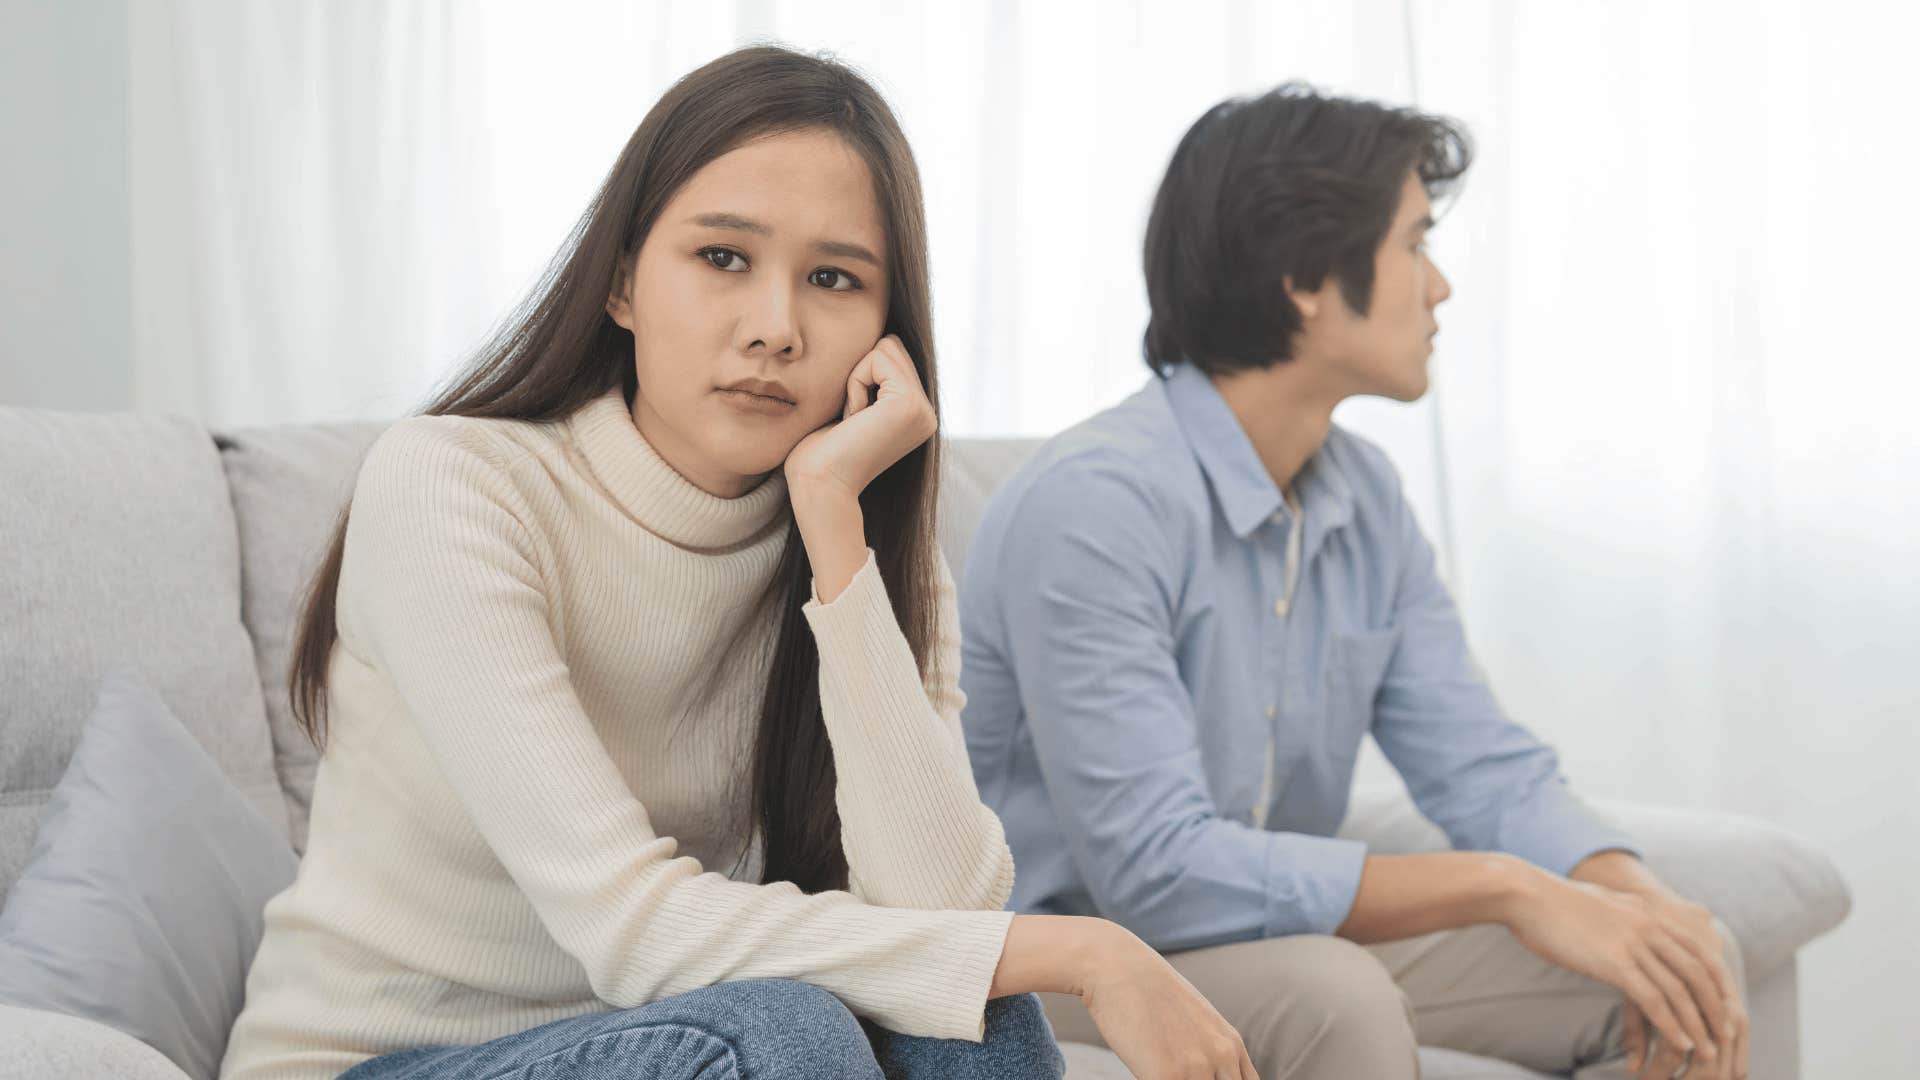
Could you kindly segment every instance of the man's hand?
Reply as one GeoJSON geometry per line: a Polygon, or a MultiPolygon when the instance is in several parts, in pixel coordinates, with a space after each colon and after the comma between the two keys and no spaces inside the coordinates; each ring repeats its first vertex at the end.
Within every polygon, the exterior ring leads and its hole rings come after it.
{"type": "Polygon", "coordinates": [[[1674,894],[1639,859],[1624,851],[1606,851],[1587,858],[1570,873],[1573,879],[1639,897],[1655,919],[1671,933],[1687,941],[1693,954],[1703,958],[1718,990],[1719,1010],[1710,1009],[1714,1002],[1696,1002],[1712,1030],[1718,1069],[1705,1069],[1698,1054],[1689,1066],[1684,1050],[1668,1040],[1659,1040],[1650,1047],[1646,1016],[1630,998],[1625,1005],[1624,1026],[1629,1071],[1643,1080],[1668,1080],[1686,1066],[1689,1080],[1718,1077],[1744,1080],[1748,1074],[1748,1016],[1725,960],[1725,947],[1710,910],[1674,894]]]}

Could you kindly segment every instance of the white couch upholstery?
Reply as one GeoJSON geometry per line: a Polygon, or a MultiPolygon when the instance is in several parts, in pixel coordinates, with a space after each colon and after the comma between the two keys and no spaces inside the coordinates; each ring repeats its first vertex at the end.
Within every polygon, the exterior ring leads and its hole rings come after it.
{"type": "MultiPolygon", "coordinates": [[[[15,880],[31,844],[38,814],[70,755],[99,677],[117,659],[131,658],[237,785],[302,845],[315,755],[290,722],[284,692],[292,603],[347,495],[358,458],[381,429],[377,424],[283,427],[214,435],[185,420],[131,414],[97,415],[0,408],[0,901],[15,880]]],[[[1752,994],[1754,1080],[1785,1080],[1799,1075],[1795,951],[1845,917],[1848,894],[1831,862],[1809,846],[1763,822],[1722,815],[1615,805],[1609,809],[1643,841],[1656,870],[1720,914],[1745,948],[1752,994]]],[[[86,1021],[0,1007],[0,1077],[179,1076],[140,1043],[86,1021]]],[[[1034,447],[1031,441],[959,441],[948,448],[942,500],[941,540],[957,574],[964,566],[968,538],[988,495],[1034,447]]],[[[1391,792],[1358,795],[1344,831],[1386,852],[1444,847],[1438,832],[1391,792]]],[[[1422,1057],[1429,1077],[1526,1077],[1512,1067],[1435,1050],[1422,1057]]],[[[1068,1047],[1073,1080],[1127,1076],[1118,1061],[1101,1049],[1068,1047]]]]}

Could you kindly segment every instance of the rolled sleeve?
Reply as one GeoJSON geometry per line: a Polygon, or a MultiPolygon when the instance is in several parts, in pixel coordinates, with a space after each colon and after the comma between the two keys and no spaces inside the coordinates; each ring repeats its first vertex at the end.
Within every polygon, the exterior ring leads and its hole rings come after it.
{"type": "Polygon", "coordinates": [[[1267,840],[1268,863],[1265,875],[1271,891],[1263,937],[1299,934],[1334,934],[1351,913],[1368,853],[1365,843],[1347,838],[1326,838],[1293,833],[1262,833],[1267,840]]]}
{"type": "Polygon", "coordinates": [[[1503,815],[1497,847],[1559,875],[1566,876],[1585,859],[1602,851],[1619,850],[1642,855],[1629,835],[1606,820],[1573,793],[1559,777],[1540,787],[1529,797],[1516,803],[1503,815]]]}

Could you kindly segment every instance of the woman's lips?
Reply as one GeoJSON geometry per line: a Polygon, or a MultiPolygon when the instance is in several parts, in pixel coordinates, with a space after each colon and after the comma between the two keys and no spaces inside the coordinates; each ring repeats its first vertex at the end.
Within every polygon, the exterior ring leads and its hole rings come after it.
{"type": "Polygon", "coordinates": [[[782,399],[740,390],[723,389],[716,391],[722,400],[735,409],[751,414],[765,416],[787,416],[797,409],[796,403],[782,399]]]}

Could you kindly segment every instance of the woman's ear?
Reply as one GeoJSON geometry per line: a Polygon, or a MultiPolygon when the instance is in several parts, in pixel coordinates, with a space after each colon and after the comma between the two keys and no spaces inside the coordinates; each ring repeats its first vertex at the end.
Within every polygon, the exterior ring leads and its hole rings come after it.
{"type": "Polygon", "coordinates": [[[612,288],[607,300],[605,310],[615,323],[630,332],[634,330],[629,285],[630,276],[624,259],[616,272],[612,288]]]}

